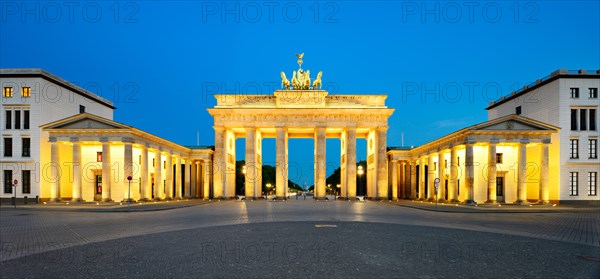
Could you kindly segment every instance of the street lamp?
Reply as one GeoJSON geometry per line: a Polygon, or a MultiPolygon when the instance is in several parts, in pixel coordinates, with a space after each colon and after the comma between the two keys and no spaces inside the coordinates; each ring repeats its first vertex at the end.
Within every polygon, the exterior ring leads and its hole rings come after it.
{"type": "Polygon", "coordinates": [[[246,172],[246,167],[244,164],[242,168],[242,172],[245,176],[246,174],[247,170],[246,172]]]}
{"type": "MultiPolygon", "coordinates": [[[[247,172],[246,164],[245,166],[244,164],[242,168],[242,172],[244,176],[244,179],[247,172]]],[[[242,190],[242,188],[246,187],[244,186],[245,187],[240,187],[240,195],[243,195],[242,190]]],[[[256,195],[255,193],[254,195],[256,195]]]]}
{"type": "MultiPolygon", "coordinates": [[[[364,171],[362,165],[360,165],[359,164],[357,173],[359,176],[359,182],[362,182],[362,176],[364,173],[364,171]]],[[[360,183],[359,188],[361,190],[359,194],[360,196],[362,193],[362,183],[360,183]]]]}
{"type": "Polygon", "coordinates": [[[131,176],[127,176],[128,184],[129,184],[128,187],[128,210],[130,209],[131,201],[131,184],[132,176],[130,175],[131,176]]]}
{"type": "Polygon", "coordinates": [[[341,196],[340,190],[341,186],[341,184],[337,184],[336,186],[337,188],[338,196],[341,196]]]}
{"type": "Polygon", "coordinates": [[[267,192],[265,199],[268,199],[268,194],[270,193],[270,189],[272,185],[270,184],[272,183],[268,183],[266,184],[267,192]]]}

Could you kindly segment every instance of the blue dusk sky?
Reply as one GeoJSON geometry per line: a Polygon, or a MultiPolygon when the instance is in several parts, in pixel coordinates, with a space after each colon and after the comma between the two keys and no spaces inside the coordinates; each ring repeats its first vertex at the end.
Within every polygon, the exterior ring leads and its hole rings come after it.
{"type": "MultiPolygon", "coordinates": [[[[205,109],[215,105],[214,93],[256,93],[269,94],[280,85],[279,71],[285,71],[289,76],[297,67],[295,53],[305,52],[303,67],[314,73],[322,70],[325,88],[332,94],[388,94],[387,105],[396,110],[389,120],[388,146],[401,146],[404,132],[404,146],[417,146],[462,128],[488,119],[485,108],[488,103],[560,68],[577,69],[600,69],[600,10],[599,1],[479,1],[455,2],[433,1],[348,1],[341,2],[291,1],[139,1],[92,1],[88,2],[0,1],[0,68],[42,68],[111,100],[117,106],[114,119],[183,145],[196,145],[198,131],[200,145],[214,145],[213,120],[205,109]]],[[[290,178],[300,184],[313,185],[313,143],[311,139],[292,139],[290,143],[289,160],[296,170],[290,172],[290,178]]],[[[339,165],[339,139],[327,139],[328,174],[339,165]]],[[[263,163],[275,164],[275,140],[264,139],[263,163]]],[[[359,140],[357,159],[366,159],[365,140],[359,140]]],[[[237,160],[243,159],[244,139],[238,139],[237,160]]]]}

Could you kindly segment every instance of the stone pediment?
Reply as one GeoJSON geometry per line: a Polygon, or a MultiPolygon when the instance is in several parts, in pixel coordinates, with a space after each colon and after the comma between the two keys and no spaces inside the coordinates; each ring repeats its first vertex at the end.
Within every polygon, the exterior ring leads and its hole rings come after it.
{"type": "Polygon", "coordinates": [[[556,127],[547,124],[532,120],[522,117],[511,115],[511,116],[499,118],[499,119],[488,121],[474,126],[469,130],[490,131],[505,131],[509,130],[522,131],[539,131],[556,130],[556,127]]]}
{"type": "Polygon", "coordinates": [[[53,129],[51,130],[63,129],[67,130],[68,129],[127,129],[126,126],[108,119],[101,118],[96,116],[86,115],[77,115],[72,117],[59,121],[42,126],[45,129],[53,129]]]}

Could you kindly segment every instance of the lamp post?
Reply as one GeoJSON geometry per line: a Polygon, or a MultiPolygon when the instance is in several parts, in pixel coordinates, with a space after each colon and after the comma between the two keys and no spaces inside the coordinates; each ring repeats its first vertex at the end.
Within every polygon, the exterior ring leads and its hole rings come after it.
{"type": "MultiPolygon", "coordinates": [[[[362,165],[359,165],[358,168],[357,173],[359,176],[359,182],[362,182],[362,176],[364,173],[364,171],[362,165]]],[[[360,191],[359,195],[363,194],[362,193],[362,183],[359,183],[359,187],[360,191]]]]}
{"type": "Polygon", "coordinates": [[[270,192],[271,184],[272,183],[268,183],[266,184],[267,192],[265,198],[266,199],[268,200],[268,196],[270,192]]]}
{"type": "Polygon", "coordinates": [[[127,177],[128,183],[128,210],[130,209],[131,199],[130,197],[131,193],[131,183],[132,177],[131,175],[127,177]]]}
{"type": "Polygon", "coordinates": [[[340,190],[341,186],[341,184],[337,184],[336,186],[337,188],[338,196],[341,196],[340,190]]]}

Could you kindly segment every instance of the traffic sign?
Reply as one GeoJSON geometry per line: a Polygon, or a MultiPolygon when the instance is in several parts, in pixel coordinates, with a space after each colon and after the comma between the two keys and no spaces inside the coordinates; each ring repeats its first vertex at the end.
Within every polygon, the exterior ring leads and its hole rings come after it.
{"type": "Polygon", "coordinates": [[[440,178],[435,178],[434,182],[437,184],[440,183],[440,178]]]}
{"type": "Polygon", "coordinates": [[[18,184],[18,180],[16,178],[13,182],[14,185],[17,185],[18,184]]]}

